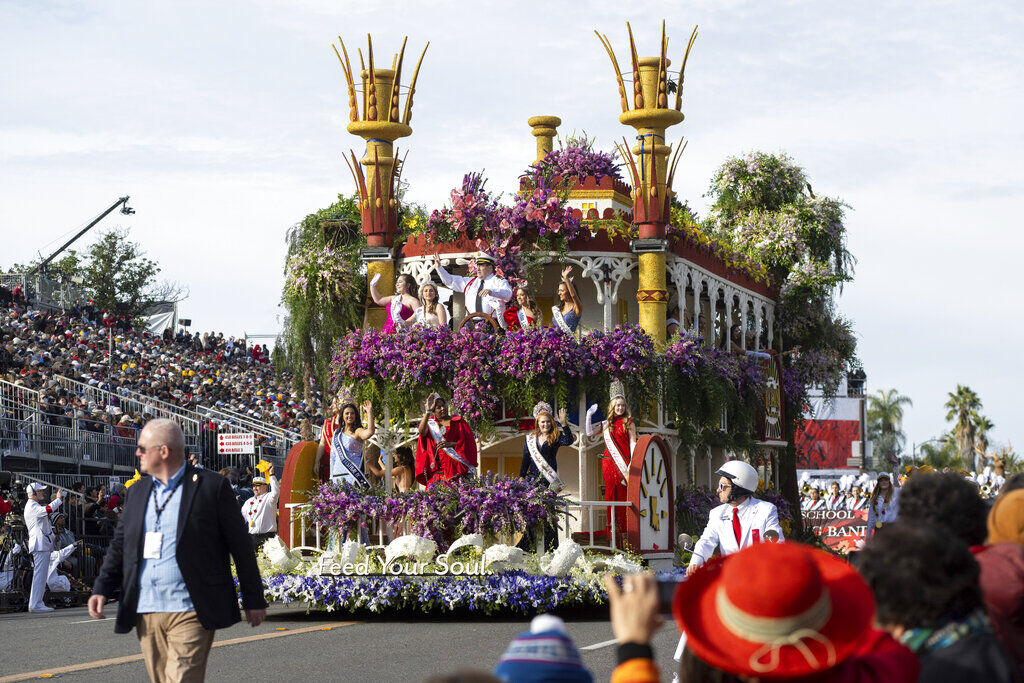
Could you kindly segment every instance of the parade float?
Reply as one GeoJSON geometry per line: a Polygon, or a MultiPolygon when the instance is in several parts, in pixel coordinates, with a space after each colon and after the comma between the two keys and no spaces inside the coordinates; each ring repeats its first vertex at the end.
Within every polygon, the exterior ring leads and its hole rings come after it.
{"type": "Polygon", "coordinates": [[[269,595],[280,601],[304,601],[318,609],[504,610],[523,612],[603,602],[599,573],[679,566],[677,522],[695,520],[692,495],[677,505],[676,491],[715,486],[714,471],[729,458],[744,458],[756,467],[766,488],[797,494],[791,434],[802,409],[803,381],[781,362],[782,335],[777,316],[781,283],[765,264],[703,233],[672,187],[684,145],[669,140],[672,127],[683,122],[682,101],[685,65],[696,36],[695,28],[674,70],[663,23],[656,57],[639,57],[631,28],[624,71],[606,35],[597,36],[611,62],[618,91],[621,123],[632,129],[633,145],[622,139],[614,154],[597,151],[585,137],[555,148],[559,117],[535,115],[526,122],[536,142],[536,157],[519,180],[519,192],[504,203],[489,192],[480,174],[468,172],[441,207],[427,216],[403,214],[398,193],[403,161],[394,143],[411,135],[412,101],[425,47],[406,86],[405,42],[388,69],[377,66],[370,40],[356,72],[343,42],[335,48],[347,84],[350,132],[366,141],[362,158],[350,152],[345,158],[357,189],[366,281],[377,280],[380,295],[392,294],[399,274],[438,285],[452,321],[448,327],[415,327],[384,334],[385,310],[367,300],[364,326],[338,339],[332,369],[335,383],[374,405],[377,431],[368,443],[382,453],[384,478],[375,490],[321,483],[315,474],[316,442],[303,442],[291,449],[283,472],[279,514],[280,541],[269,544],[262,557],[269,595]],[[436,391],[473,427],[479,459],[478,476],[447,486],[403,493],[392,492],[391,467],[397,446],[415,444],[425,399],[436,391]],[[493,254],[501,277],[532,286],[544,327],[509,331],[485,313],[468,314],[461,295],[440,287],[433,258],[454,273],[483,251],[493,254]],[[580,426],[590,405],[607,406],[612,390],[625,395],[640,434],[630,458],[626,500],[608,503],[601,476],[602,437],[584,435],[580,426]],[[556,492],[517,477],[538,400],[567,411],[574,442],[558,454],[558,473],[565,487],[556,492]],[[560,273],[572,265],[583,310],[578,331],[570,332],[551,320],[560,273]],[[625,509],[624,533],[608,522],[612,509],[625,509]]]}

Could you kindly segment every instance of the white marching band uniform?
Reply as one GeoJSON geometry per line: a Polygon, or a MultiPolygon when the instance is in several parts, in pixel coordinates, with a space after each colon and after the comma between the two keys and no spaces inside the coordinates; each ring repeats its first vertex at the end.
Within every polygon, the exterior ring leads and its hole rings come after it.
{"type": "Polygon", "coordinates": [[[58,497],[45,506],[30,498],[25,506],[24,517],[29,536],[29,549],[33,558],[33,576],[28,607],[29,611],[48,611],[52,609],[45,606],[43,599],[50,570],[51,553],[54,549],[54,537],[49,515],[61,505],[62,499],[58,497]]]}
{"type": "Polygon", "coordinates": [[[272,475],[268,477],[269,491],[259,496],[255,495],[246,500],[242,507],[242,514],[248,525],[248,532],[253,535],[277,532],[277,501],[280,489],[276,476],[272,475]]]}
{"type": "Polygon", "coordinates": [[[481,312],[492,316],[503,328],[507,326],[503,315],[507,304],[512,298],[513,292],[511,285],[505,280],[493,273],[484,280],[476,276],[470,277],[461,276],[448,273],[443,267],[439,266],[436,269],[443,283],[448,287],[464,293],[467,312],[471,314],[481,312]],[[479,296],[480,292],[485,289],[490,291],[489,295],[479,296]]]}
{"type": "Polygon", "coordinates": [[[814,511],[827,509],[825,500],[821,498],[817,500],[808,497],[801,500],[801,510],[806,511],[814,511]]]}
{"type": "Polygon", "coordinates": [[[867,509],[869,501],[867,497],[863,496],[859,497],[847,496],[845,502],[845,509],[852,511],[867,509]]]}
{"type": "Polygon", "coordinates": [[[834,494],[830,494],[825,497],[826,509],[831,510],[846,510],[846,501],[845,503],[846,496],[842,493],[834,494]]]}

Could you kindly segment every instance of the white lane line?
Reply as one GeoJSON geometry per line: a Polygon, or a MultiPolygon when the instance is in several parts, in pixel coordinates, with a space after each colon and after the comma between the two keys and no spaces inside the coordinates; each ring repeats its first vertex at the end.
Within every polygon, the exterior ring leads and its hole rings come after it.
{"type": "Polygon", "coordinates": [[[618,643],[617,639],[612,639],[610,640],[601,642],[580,648],[580,650],[586,651],[599,649],[613,645],[618,643]]]}
{"type": "Polygon", "coordinates": [[[100,619],[93,619],[91,618],[86,620],[80,621],[70,622],[70,624],[96,623],[102,623],[106,620],[100,619]]]}

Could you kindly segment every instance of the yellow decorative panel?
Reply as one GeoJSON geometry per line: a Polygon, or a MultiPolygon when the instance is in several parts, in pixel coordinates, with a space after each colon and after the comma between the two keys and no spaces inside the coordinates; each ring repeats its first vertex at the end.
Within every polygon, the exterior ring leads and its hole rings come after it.
{"type": "Polygon", "coordinates": [[[481,474],[488,472],[499,474],[499,458],[496,456],[484,456],[480,458],[481,474]]]}

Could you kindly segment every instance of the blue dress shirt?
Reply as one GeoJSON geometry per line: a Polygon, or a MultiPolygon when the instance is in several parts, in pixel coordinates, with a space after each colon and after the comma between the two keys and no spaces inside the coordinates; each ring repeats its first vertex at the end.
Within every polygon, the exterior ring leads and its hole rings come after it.
{"type": "Polygon", "coordinates": [[[137,613],[176,613],[194,611],[194,607],[176,559],[177,528],[183,485],[178,485],[184,476],[185,464],[164,484],[154,477],[151,491],[145,514],[144,532],[162,532],[160,559],[142,559],[139,578],[140,589],[137,613]],[[161,513],[158,525],[156,509],[157,504],[163,505],[166,500],[166,506],[161,513]]]}

